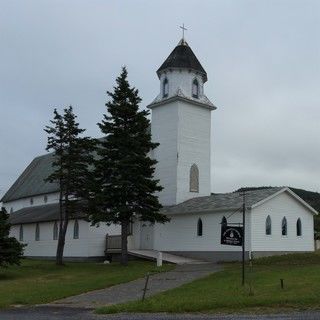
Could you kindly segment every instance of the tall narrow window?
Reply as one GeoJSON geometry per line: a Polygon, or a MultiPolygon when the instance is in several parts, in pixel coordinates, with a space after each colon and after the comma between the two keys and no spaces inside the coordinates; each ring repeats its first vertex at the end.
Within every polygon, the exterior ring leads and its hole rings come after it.
{"type": "Polygon", "coordinates": [[[33,205],[34,201],[32,197],[30,199],[30,205],[33,205]]]}
{"type": "Polygon", "coordinates": [[[166,77],[163,82],[162,92],[163,98],[168,97],[169,91],[169,85],[168,80],[166,77]]]}
{"type": "Polygon", "coordinates": [[[40,228],[39,223],[36,224],[35,235],[35,240],[38,241],[40,240],[40,228]]]}
{"type": "Polygon", "coordinates": [[[268,217],[266,219],[265,231],[266,235],[271,235],[272,231],[272,227],[271,218],[268,214],[268,217]]]}
{"type": "Polygon", "coordinates": [[[74,224],[74,228],[73,237],[75,239],[79,239],[79,225],[78,220],[75,220],[74,224]]]}
{"type": "Polygon", "coordinates": [[[11,206],[10,213],[13,213],[13,208],[11,206]]]}
{"type": "Polygon", "coordinates": [[[193,164],[190,169],[190,192],[199,192],[199,170],[196,164],[193,164]]]}
{"type": "Polygon", "coordinates": [[[19,234],[19,241],[23,241],[23,225],[20,225],[19,234]]]}
{"type": "Polygon", "coordinates": [[[287,234],[287,220],[285,216],[282,220],[282,236],[286,236],[287,234]]]}
{"type": "Polygon", "coordinates": [[[44,203],[47,203],[48,199],[47,195],[44,195],[44,203]]]}
{"type": "Polygon", "coordinates": [[[225,216],[223,216],[221,223],[221,224],[226,226],[227,224],[227,220],[225,216]]]}
{"type": "Polygon", "coordinates": [[[197,79],[194,79],[192,83],[192,95],[194,98],[198,98],[199,96],[199,83],[197,79]]]}
{"type": "Polygon", "coordinates": [[[132,235],[133,233],[133,222],[129,221],[131,222],[129,222],[128,235],[132,235]]]}
{"type": "Polygon", "coordinates": [[[296,232],[297,236],[302,236],[302,227],[301,220],[299,217],[296,224],[296,232]]]}
{"type": "Polygon", "coordinates": [[[54,222],[53,231],[53,240],[58,240],[58,225],[57,221],[54,222]]]}
{"type": "Polygon", "coordinates": [[[197,236],[202,236],[203,234],[203,225],[202,220],[203,219],[199,218],[197,224],[197,236]]]}

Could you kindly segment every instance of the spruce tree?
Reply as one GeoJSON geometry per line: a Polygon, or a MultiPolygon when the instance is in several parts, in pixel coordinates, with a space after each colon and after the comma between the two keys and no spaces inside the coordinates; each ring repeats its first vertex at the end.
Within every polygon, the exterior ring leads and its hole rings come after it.
{"type": "Polygon", "coordinates": [[[136,219],[153,223],[158,222],[163,223],[169,220],[166,216],[160,213],[161,206],[155,193],[162,190],[158,180],[154,179],[154,172],[157,161],[150,158],[149,153],[159,145],[151,142],[150,123],[147,117],[149,110],[139,110],[140,97],[137,89],[131,88],[127,79],[127,71],[124,67],[121,74],[116,80],[116,85],[113,92],[106,92],[111,99],[106,105],[108,113],[103,116],[103,120],[98,125],[105,137],[100,142],[98,149],[98,159],[95,165],[95,175],[97,186],[95,199],[98,206],[91,218],[94,224],[102,221],[121,225],[121,263],[126,266],[128,259],[127,239],[130,224],[136,219]]]}
{"type": "Polygon", "coordinates": [[[88,201],[90,197],[89,186],[92,179],[92,169],[90,172],[90,167],[93,162],[92,152],[94,148],[95,141],[87,137],[79,136],[86,130],[80,128],[76,121],[76,117],[71,106],[64,109],[64,114],[60,115],[56,108],[54,111],[54,118],[50,121],[53,126],[46,126],[45,130],[48,134],[47,151],[53,151],[54,156],[53,167],[53,172],[47,177],[46,181],[58,183],[60,192],[59,201],[59,233],[56,257],[56,265],[63,265],[63,255],[67,228],[70,219],[74,218],[76,211],[88,211],[88,201]]]}
{"type": "Polygon", "coordinates": [[[8,221],[9,216],[6,211],[5,208],[1,208],[0,213],[0,267],[7,267],[10,265],[19,265],[21,259],[23,255],[23,251],[24,245],[22,244],[13,237],[9,237],[10,229],[10,225],[8,221]]]}

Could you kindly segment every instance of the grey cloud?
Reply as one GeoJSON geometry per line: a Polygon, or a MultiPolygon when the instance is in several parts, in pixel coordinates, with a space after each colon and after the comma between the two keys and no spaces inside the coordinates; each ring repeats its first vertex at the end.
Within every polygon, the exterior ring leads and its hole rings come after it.
{"type": "Polygon", "coordinates": [[[105,111],[106,91],[111,89],[122,65],[127,65],[131,83],[138,88],[143,99],[142,108],[158,94],[159,84],[155,71],[169,54],[180,38],[179,24],[183,22],[187,25],[187,40],[208,73],[209,80],[206,86],[206,94],[219,108],[213,112],[213,158],[212,191],[219,192],[229,191],[244,185],[291,185],[319,191],[318,180],[320,173],[318,162],[320,155],[318,144],[320,131],[319,122],[320,45],[318,38],[320,15],[320,5],[318,1],[273,0],[167,1],[43,1],[0,1],[0,99],[1,120],[0,133],[0,193],[4,192],[17,177],[34,156],[44,153],[46,138],[43,128],[52,116],[53,107],[62,107],[73,104],[81,124],[92,137],[101,135],[96,125],[105,111]]]}

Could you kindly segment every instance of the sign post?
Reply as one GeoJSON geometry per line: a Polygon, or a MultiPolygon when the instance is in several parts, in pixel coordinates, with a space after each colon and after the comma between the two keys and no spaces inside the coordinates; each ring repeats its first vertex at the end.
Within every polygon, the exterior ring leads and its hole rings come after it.
{"type": "MultiPolygon", "coordinates": [[[[221,223],[221,244],[223,245],[242,246],[242,285],[246,284],[245,283],[245,231],[246,199],[245,190],[241,195],[243,196],[242,213],[242,223],[221,223]]],[[[241,210],[241,207],[235,211],[232,215],[237,212],[241,210]]]]}
{"type": "Polygon", "coordinates": [[[243,226],[243,232],[242,249],[242,284],[244,287],[245,281],[245,220],[246,208],[246,204],[245,191],[243,191],[243,226]]]}

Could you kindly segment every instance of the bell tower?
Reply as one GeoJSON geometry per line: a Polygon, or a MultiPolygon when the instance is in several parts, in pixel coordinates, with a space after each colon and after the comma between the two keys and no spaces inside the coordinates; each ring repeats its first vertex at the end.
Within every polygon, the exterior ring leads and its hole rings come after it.
{"type": "Polygon", "coordinates": [[[148,107],[152,110],[151,132],[153,141],[161,144],[153,152],[153,156],[158,162],[156,167],[155,178],[160,179],[160,183],[164,188],[159,194],[159,199],[162,205],[174,205],[191,198],[210,195],[211,191],[210,179],[211,127],[211,111],[217,109],[204,94],[204,86],[208,75],[183,37],[178,44],[156,72],[160,81],[160,93],[148,107]]]}

